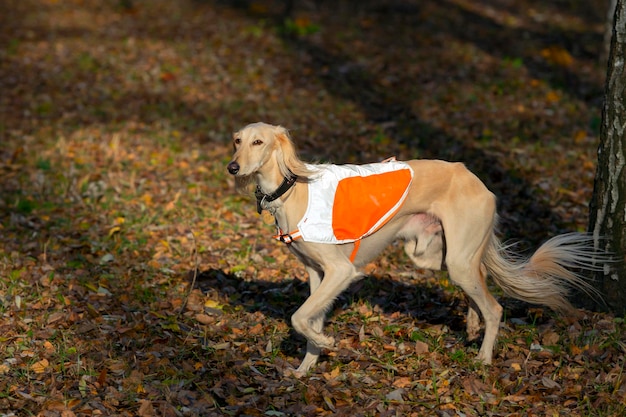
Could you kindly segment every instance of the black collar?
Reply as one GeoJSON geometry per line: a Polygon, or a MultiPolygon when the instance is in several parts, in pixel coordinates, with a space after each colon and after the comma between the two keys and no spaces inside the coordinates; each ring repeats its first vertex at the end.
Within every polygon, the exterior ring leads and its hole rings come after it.
{"type": "Polygon", "coordinates": [[[291,173],[288,177],[284,177],[283,181],[279,187],[271,194],[266,194],[262,192],[260,186],[257,186],[255,193],[256,198],[257,202],[257,212],[260,214],[264,208],[262,203],[268,203],[273,201],[279,198],[287,192],[295,183],[298,177],[295,174],[291,173]]]}

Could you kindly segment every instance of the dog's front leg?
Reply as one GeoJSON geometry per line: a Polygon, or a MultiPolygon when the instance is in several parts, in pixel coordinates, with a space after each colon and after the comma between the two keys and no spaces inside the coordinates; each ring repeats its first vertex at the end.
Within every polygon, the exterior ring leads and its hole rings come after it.
{"type": "MultiPolygon", "coordinates": [[[[289,369],[285,371],[285,374],[300,377],[305,375],[311,367],[316,364],[321,353],[321,349],[313,343],[307,340],[306,354],[300,365],[297,369],[289,369]]],[[[313,294],[319,286],[321,282],[320,274],[314,269],[310,267],[306,267],[309,278],[310,294],[313,294]]],[[[315,332],[321,332],[323,328],[324,316],[322,316],[312,321],[312,326],[315,332]]]]}
{"type": "Polygon", "coordinates": [[[359,276],[351,263],[347,261],[327,268],[324,273],[324,280],[319,283],[320,277],[316,276],[318,287],[313,291],[314,281],[311,281],[312,293],[305,303],[300,307],[292,317],[292,324],[295,330],[307,339],[307,352],[300,366],[296,371],[296,375],[304,375],[316,363],[322,348],[334,349],[335,339],[322,333],[325,314],[335,299],[353,280],[359,276]]]}

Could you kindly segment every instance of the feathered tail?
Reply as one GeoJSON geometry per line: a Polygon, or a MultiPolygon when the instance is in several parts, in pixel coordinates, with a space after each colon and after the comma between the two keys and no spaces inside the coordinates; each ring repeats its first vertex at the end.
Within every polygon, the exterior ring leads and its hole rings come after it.
{"type": "Polygon", "coordinates": [[[610,260],[609,256],[596,252],[593,247],[593,240],[590,235],[579,233],[569,233],[554,237],[543,244],[530,258],[526,259],[511,251],[511,246],[502,244],[494,234],[484,256],[483,262],[492,278],[503,290],[507,295],[530,303],[545,305],[556,311],[570,313],[575,309],[566,298],[572,289],[578,289],[598,300],[602,299],[600,293],[580,274],[572,270],[602,271],[603,264],[610,260]]]}

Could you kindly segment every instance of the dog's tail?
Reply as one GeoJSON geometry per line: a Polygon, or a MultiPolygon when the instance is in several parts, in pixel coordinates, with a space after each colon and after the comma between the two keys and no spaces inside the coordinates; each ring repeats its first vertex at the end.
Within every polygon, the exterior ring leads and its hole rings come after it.
{"type": "Polygon", "coordinates": [[[590,235],[581,233],[569,233],[554,237],[546,242],[529,258],[524,258],[512,251],[510,245],[505,245],[493,234],[482,261],[492,278],[508,296],[531,303],[545,305],[558,312],[571,313],[575,309],[566,298],[572,289],[580,290],[597,300],[603,300],[600,294],[582,275],[583,271],[600,271],[611,257],[594,250],[593,239],[590,235]]]}

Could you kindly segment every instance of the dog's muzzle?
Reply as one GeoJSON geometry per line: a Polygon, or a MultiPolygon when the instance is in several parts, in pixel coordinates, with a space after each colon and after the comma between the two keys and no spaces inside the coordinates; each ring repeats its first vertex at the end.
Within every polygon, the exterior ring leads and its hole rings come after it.
{"type": "Polygon", "coordinates": [[[240,166],[236,161],[232,161],[228,164],[227,168],[229,173],[233,175],[236,175],[240,170],[240,166]]]}

